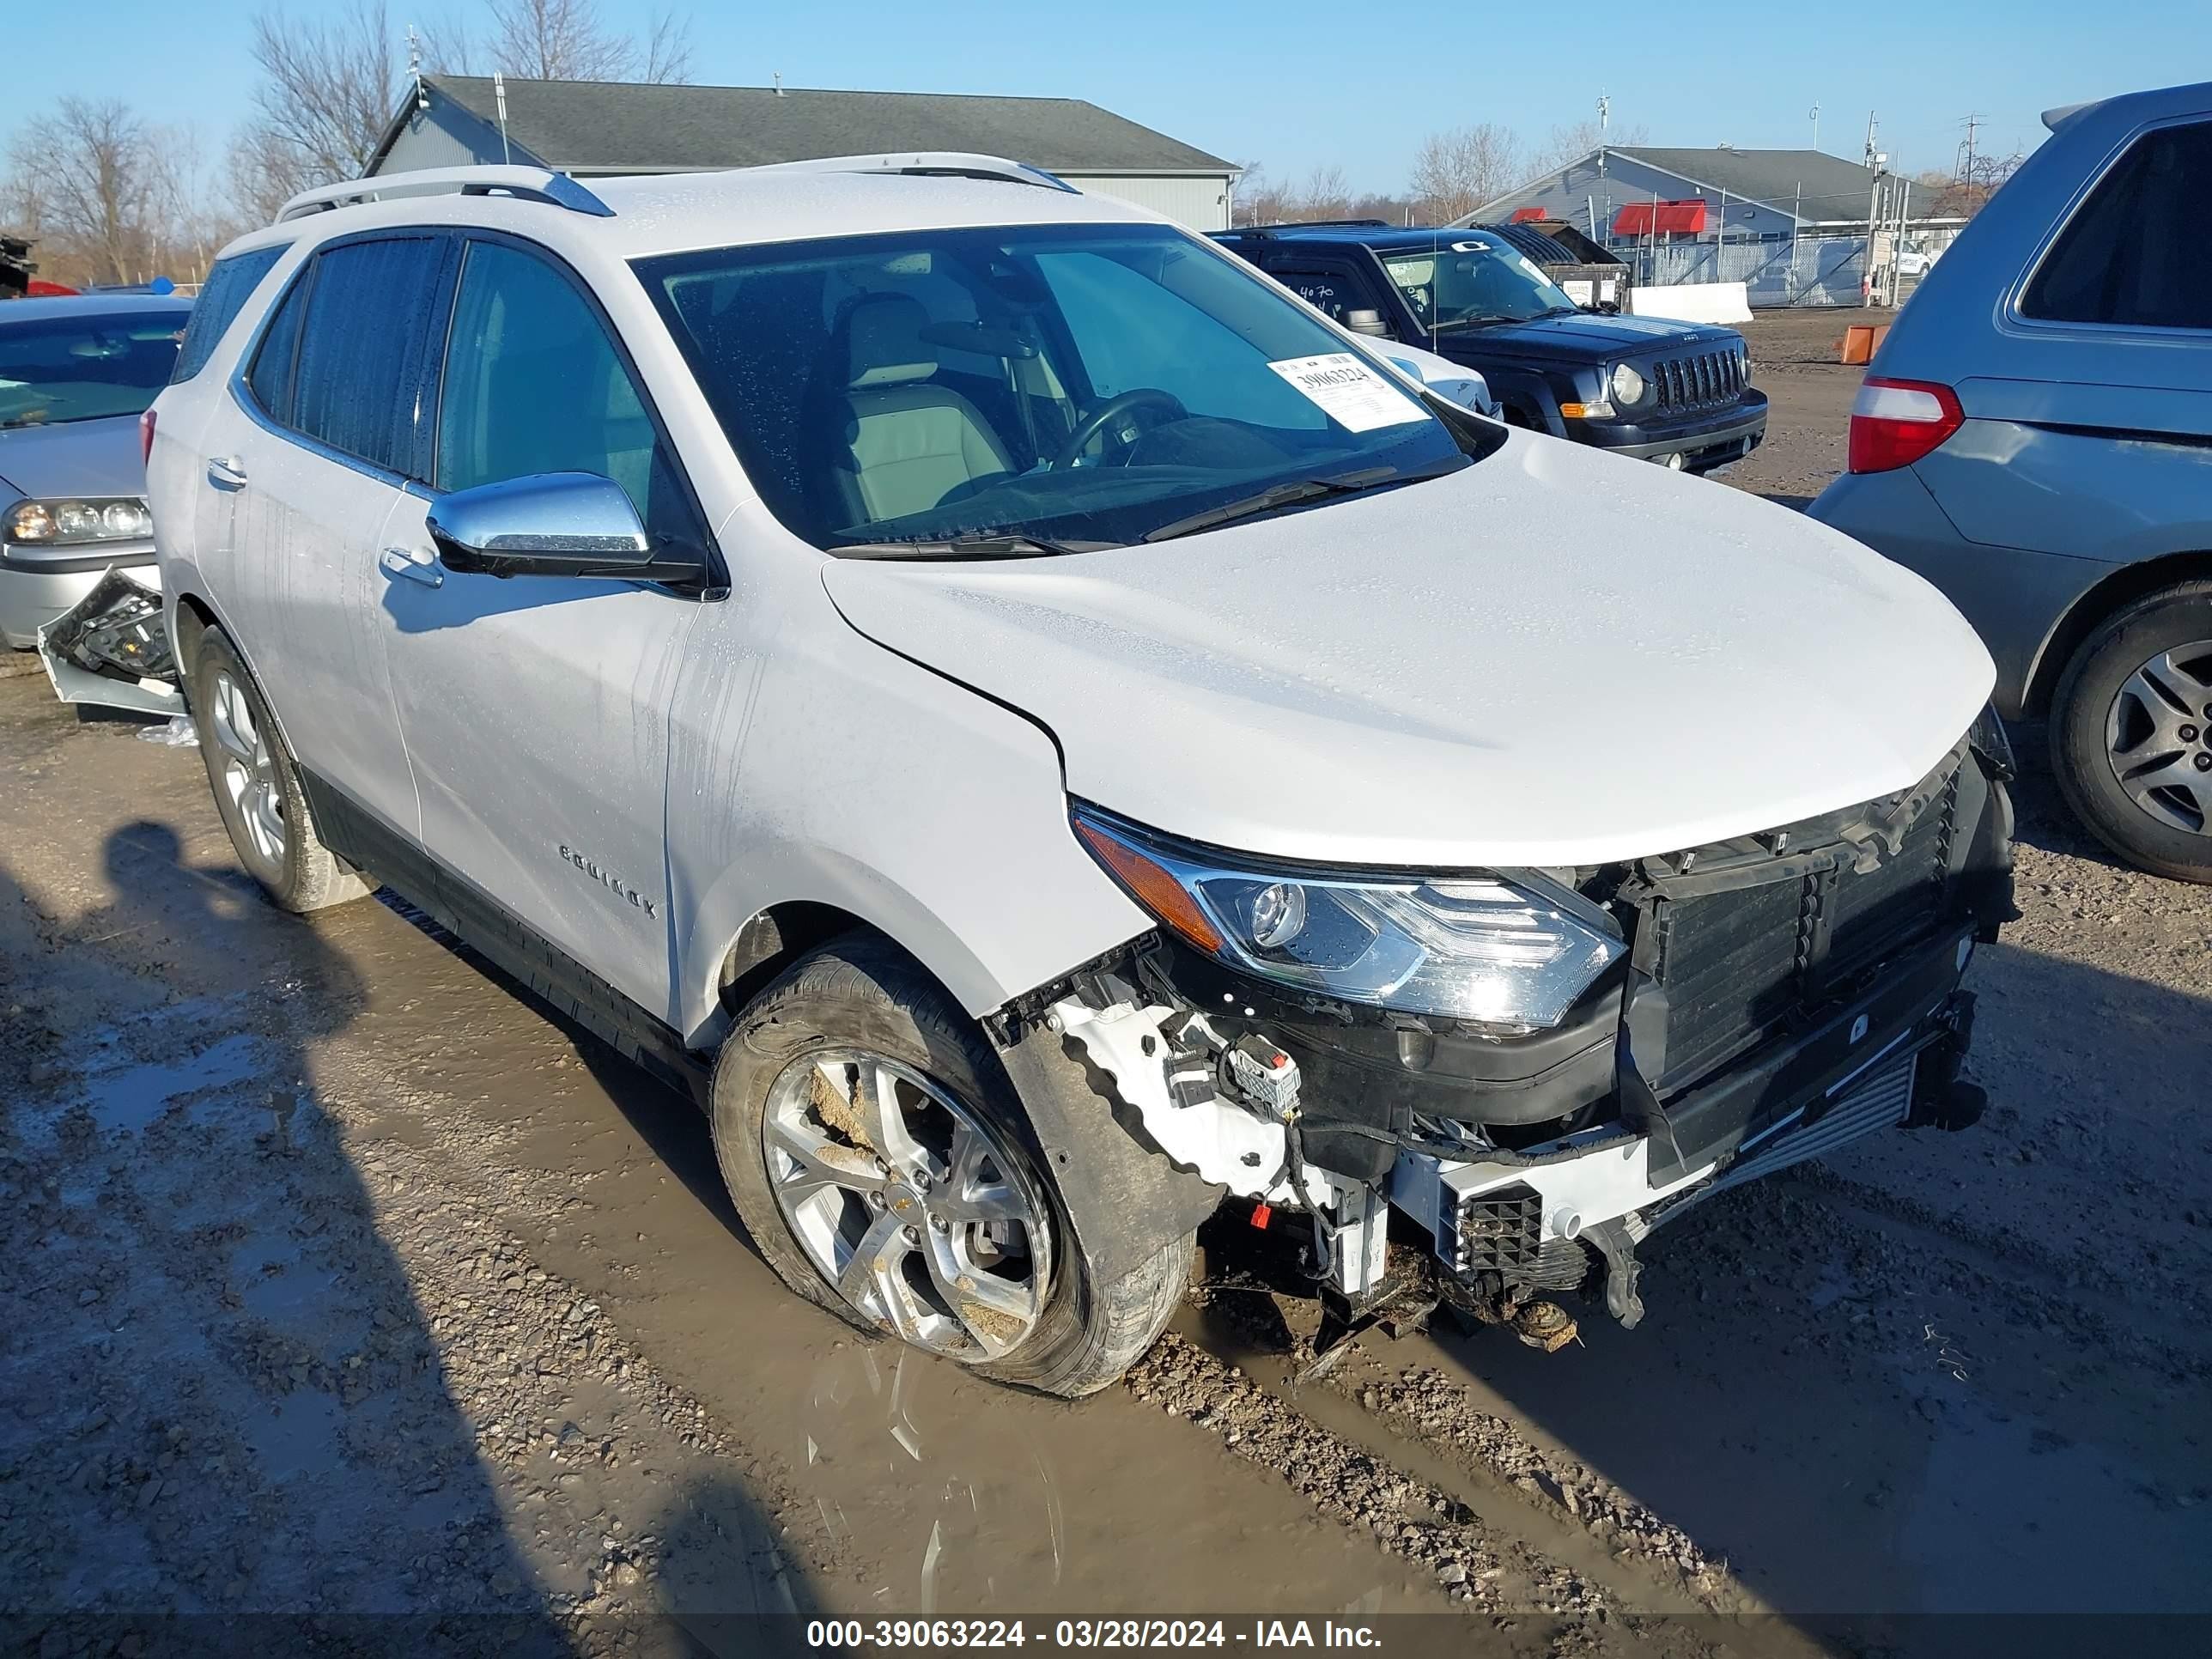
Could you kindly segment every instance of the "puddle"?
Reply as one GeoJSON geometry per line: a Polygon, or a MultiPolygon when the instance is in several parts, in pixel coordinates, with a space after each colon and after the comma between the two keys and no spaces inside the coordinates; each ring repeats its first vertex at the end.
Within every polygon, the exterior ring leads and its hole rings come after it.
{"type": "Polygon", "coordinates": [[[335,1471],[341,1462],[339,1439],[341,1409],[336,1397],[314,1389],[301,1389],[270,1404],[268,1409],[245,1413],[239,1427],[255,1454],[258,1472],[273,1485],[303,1474],[326,1474],[335,1471]]]}
{"type": "Polygon", "coordinates": [[[297,1243],[264,1235],[246,1240],[233,1252],[229,1282],[238,1295],[244,1312],[316,1347],[325,1359],[333,1362],[367,1335],[368,1316],[343,1299],[334,1272],[303,1258],[297,1243]]]}
{"type": "Polygon", "coordinates": [[[2175,1611],[2212,1609],[2212,1584],[2203,1567],[2212,1558],[2212,1508],[2181,1508],[2151,1474],[2093,1444],[2071,1441],[2024,1417],[2003,1418],[1971,1402],[1943,1410],[1917,1486],[1904,1507],[1899,1547],[1921,1571],[1920,1607],[1927,1612],[2112,1613],[2150,1608],[2175,1611]]]}
{"type": "Polygon", "coordinates": [[[136,1065],[87,1079],[90,1109],[96,1122],[104,1129],[137,1132],[144,1129],[163,1115],[173,1101],[181,1095],[240,1082],[260,1071],[258,1040],[240,1033],[226,1038],[196,1055],[177,1061],[136,1065]]]}
{"type": "Polygon", "coordinates": [[[998,1413],[995,1431],[977,1436],[973,1384],[939,1362],[898,1349],[846,1346],[822,1363],[811,1380],[800,1455],[823,1524],[835,1539],[883,1535],[877,1508],[887,1490],[902,1495],[901,1541],[883,1551],[882,1564],[889,1595],[918,1616],[959,1607],[997,1606],[1011,1590],[1049,1593],[1062,1580],[1067,1530],[1059,1483],[1042,1444],[1014,1412],[998,1413]]]}

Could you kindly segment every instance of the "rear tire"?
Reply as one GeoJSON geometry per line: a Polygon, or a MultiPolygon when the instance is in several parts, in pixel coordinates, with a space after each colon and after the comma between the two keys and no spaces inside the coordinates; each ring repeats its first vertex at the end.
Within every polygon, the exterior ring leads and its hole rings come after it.
{"type": "Polygon", "coordinates": [[[280,908],[301,915],[362,896],[374,888],[328,849],[318,833],[290,753],[254,679],[222,631],[210,626],[199,636],[190,667],[191,702],[215,801],[240,862],[280,908]]]}
{"type": "Polygon", "coordinates": [[[2212,883],[2212,581],[2186,582],[2141,599],[2101,623],[2078,647],[2055,690],[2050,729],[2054,770],[2066,799],[2086,826],[2124,860],[2154,872],[2185,881],[2212,883]]]}
{"type": "Polygon", "coordinates": [[[738,1212],[763,1257],[792,1290],[866,1333],[896,1335],[1000,1381],[1071,1398],[1106,1388],[1153,1343],[1187,1286],[1195,1235],[1181,1237],[1113,1283],[1099,1283],[1074,1237],[1051,1170],[1002,1066],[976,1024],[915,964],[883,941],[851,934],[802,957],[742,1011],[715,1066],[711,1108],[716,1154],[738,1212]],[[957,1287],[981,1282],[991,1300],[971,1301],[957,1287]],[[988,1223],[957,1218],[988,1212],[1007,1218],[988,1223]],[[962,1168],[989,1172],[989,1180],[963,1178],[962,1168]],[[872,1095],[867,1073],[890,1083],[872,1095]]]}

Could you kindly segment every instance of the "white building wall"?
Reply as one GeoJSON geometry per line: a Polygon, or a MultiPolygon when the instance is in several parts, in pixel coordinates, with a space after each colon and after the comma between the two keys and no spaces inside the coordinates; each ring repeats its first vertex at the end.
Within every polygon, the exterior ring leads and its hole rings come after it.
{"type": "Polygon", "coordinates": [[[1160,214],[1200,233],[1230,228],[1231,176],[1085,174],[1060,168],[1059,174],[1084,192],[1109,196],[1160,214]]]}

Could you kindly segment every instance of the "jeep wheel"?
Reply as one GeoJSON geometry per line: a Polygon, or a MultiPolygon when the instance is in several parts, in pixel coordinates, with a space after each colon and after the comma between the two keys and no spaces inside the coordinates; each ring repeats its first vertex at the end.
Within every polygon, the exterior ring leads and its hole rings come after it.
{"type": "Polygon", "coordinates": [[[893,1336],[1004,1381],[1073,1397],[1105,1387],[1152,1343],[1185,1286],[1194,1249],[1188,1235],[1112,1284],[1099,1284],[1068,1229],[1057,1189],[1001,1066],[977,1027],[920,969],[883,944],[848,937],[802,958],[743,1011],[716,1064],[711,1110],[717,1156],[739,1216],[763,1255],[792,1289],[864,1330],[893,1336]]]}
{"type": "Polygon", "coordinates": [[[2212,582],[2197,580],[2153,594],[2118,612],[2091,634],[2074,656],[2056,690],[2051,726],[2054,769],[2069,803],[2090,830],[2123,857],[2142,868],[2179,879],[2212,883],[2212,582]]]}
{"type": "Polygon", "coordinates": [[[190,674],[191,696],[202,753],[219,812],[241,863],[281,908],[301,914],[360,896],[371,887],[326,848],[316,830],[291,757],[257,686],[223,633],[211,627],[201,635],[190,674]]]}

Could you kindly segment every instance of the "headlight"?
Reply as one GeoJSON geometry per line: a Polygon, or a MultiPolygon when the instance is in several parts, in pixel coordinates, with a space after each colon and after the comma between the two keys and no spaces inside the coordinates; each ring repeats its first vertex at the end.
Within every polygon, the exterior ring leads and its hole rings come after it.
{"type": "Polygon", "coordinates": [[[1748,386],[1753,382],[1753,362],[1747,343],[1741,349],[1741,370],[1742,385],[1748,386]]]}
{"type": "Polygon", "coordinates": [[[1181,939],[1225,963],[1282,985],[1370,1006],[1472,1022],[1499,1035],[1518,1035],[1554,1025],[1626,947],[1598,910],[1538,877],[1371,878],[1224,866],[1194,850],[1174,848],[1115,821],[1079,808],[1074,823],[1080,839],[1134,899],[1181,939]]]}
{"type": "Polygon", "coordinates": [[[9,508],[0,523],[5,539],[21,544],[47,545],[143,539],[152,533],[149,507],[141,497],[21,501],[9,508]]]}
{"type": "Polygon", "coordinates": [[[1614,400],[1622,404],[1632,404],[1641,400],[1646,392],[1646,382],[1639,372],[1628,363],[1620,363],[1614,368],[1609,380],[1614,400]]]}

